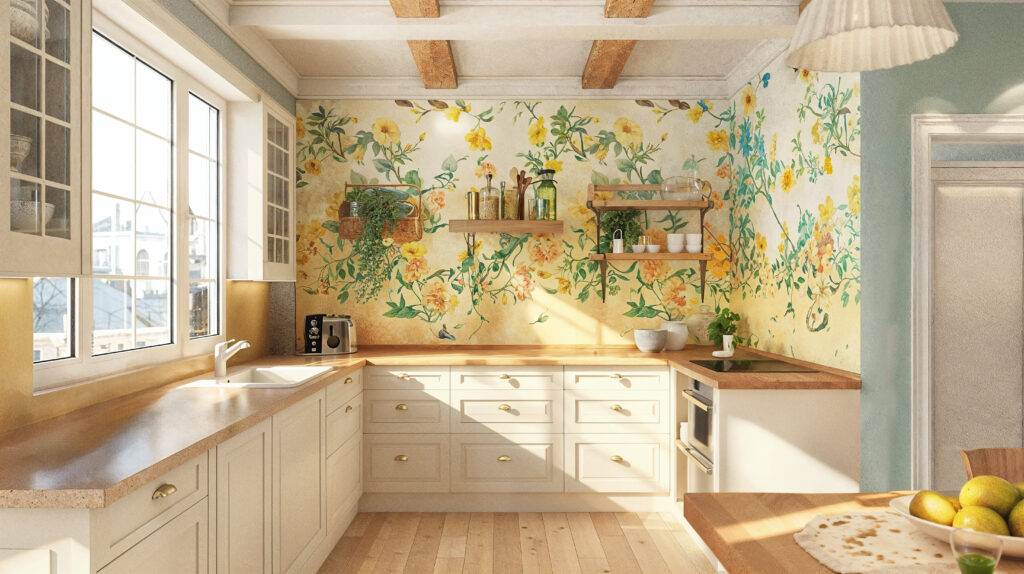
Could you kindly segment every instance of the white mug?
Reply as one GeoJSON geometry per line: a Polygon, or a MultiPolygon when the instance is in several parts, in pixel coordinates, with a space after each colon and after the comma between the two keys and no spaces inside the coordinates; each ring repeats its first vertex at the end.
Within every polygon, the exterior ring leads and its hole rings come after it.
{"type": "Polygon", "coordinates": [[[624,241],[622,237],[623,233],[621,229],[617,229],[613,234],[612,247],[612,252],[618,254],[624,253],[624,241]]]}

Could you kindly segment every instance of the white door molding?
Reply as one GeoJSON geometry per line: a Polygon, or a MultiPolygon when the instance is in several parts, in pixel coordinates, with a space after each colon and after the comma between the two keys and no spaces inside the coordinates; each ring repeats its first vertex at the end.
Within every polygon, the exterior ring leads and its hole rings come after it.
{"type": "Polygon", "coordinates": [[[932,248],[934,235],[933,218],[932,146],[936,143],[980,144],[985,143],[1024,143],[1024,115],[985,115],[975,114],[953,115],[924,114],[912,116],[911,158],[912,162],[911,295],[911,376],[912,433],[911,437],[912,475],[912,489],[930,488],[933,484],[932,453],[932,377],[931,369],[932,283],[932,248]]]}

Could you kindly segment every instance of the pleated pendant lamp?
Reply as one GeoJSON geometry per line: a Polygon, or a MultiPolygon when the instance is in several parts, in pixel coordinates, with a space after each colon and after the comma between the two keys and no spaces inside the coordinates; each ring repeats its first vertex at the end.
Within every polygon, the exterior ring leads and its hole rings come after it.
{"type": "Polygon", "coordinates": [[[886,69],[928,59],[949,50],[957,41],[959,36],[941,0],[812,0],[800,17],[786,62],[790,67],[825,72],[857,72],[886,69]]]}

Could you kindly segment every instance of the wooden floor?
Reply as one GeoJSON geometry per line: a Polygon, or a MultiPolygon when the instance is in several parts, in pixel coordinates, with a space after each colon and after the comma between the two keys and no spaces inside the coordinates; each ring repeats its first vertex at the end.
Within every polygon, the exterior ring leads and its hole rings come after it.
{"type": "Polygon", "coordinates": [[[713,568],[672,514],[650,513],[360,513],[320,569],[318,574],[462,574],[519,573],[580,574],[603,573],[625,574],[712,573],[713,568]]]}

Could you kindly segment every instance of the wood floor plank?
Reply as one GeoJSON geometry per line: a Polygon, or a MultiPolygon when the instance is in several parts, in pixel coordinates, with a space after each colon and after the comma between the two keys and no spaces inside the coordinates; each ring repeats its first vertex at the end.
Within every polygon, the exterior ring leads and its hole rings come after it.
{"type": "Polygon", "coordinates": [[[590,559],[599,559],[603,560],[606,558],[599,538],[595,527],[588,513],[567,513],[566,515],[577,555],[581,560],[585,558],[590,559]]]}
{"type": "Polygon", "coordinates": [[[493,571],[493,529],[494,525],[492,513],[473,513],[470,518],[463,570],[463,574],[479,574],[493,571]]]}
{"type": "Polygon", "coordinates": [[[359,572],[376,542],[377,537],[387,521],[387,517],[386,513],[374,513],[358,543],[354,550],[348,555],[347,559],[341,562],[341,568],[337,573],[333,572],[329,574],[354,574],[359,572]]]}
{"type": "Polygon", "coordinates": [[[342,572],[345,564],[350,561],[352,556],[362,539],[360,536],[343,536],[325,560],[318,571],[318,574],[333,574],[342,572]]]}
{"type": "Polygon", "coordinates": [[[543,518],[553,571],[559,574],[578,574],[582,572],[567,519],[565,513],[544,513],[543,518]]]}
{"type": "Polygon", "coordinates": [[[432,574],[437,558],[441,535],[445,519],[445,513],[425,513],[421,516],[409,554],[404,571],[405,574],[432,574]]]}
{"type": "Polygon", "coordinates": [[[519,537],[524,574],[552,574],[552,566],[546,536],[542,513],[519,513],[519,537]]]}
{"type": "Polygon", "coordinates": [[[624,535],[618,536],[600,536],[603,549],[606,555],[609,568],[613,574],[642,574],[642,570],[628,541],[624,535]]]}
{"type": "Polygon", "coordinates": [[[374,567],[373,574],[402,574],[406,566],[421,518],[421,513],[398,513],[394,518],[393,526],[384,540],[385,546],[374,567]]]}
{"type": "Polygon", "coordinates": [[[607,574],[612,571],[606,559],[604,558],[579,558],[580,565],[582,574],[607,574]]]}
{"type": "Polygon", "coordinates": [[[452,557],[438,557],[434,567],[433,574],[463,574],[463,568],[464,558],[460,557],[456,558],[452,557]]]}
{"type": "Polygon", "coordinates": [[[495,513],[494,518],[493,570],[495,574],[523,574],[524,570],[523,565],[519,534],[520,526],[517,513],[495,513]]]}
{"type": "Polygon", "coordinates": [[[467,538],[470,518],[470,513],[446,513],[445,520],[438,551],[438,558],[465,558],[467,538]]]}
{"type": "Polygon", "coordinates": [[[661,516],[657,513],[643,513],[638,515],[645,529],[653,540],[660,553],[668,565],[669,572],[689,574],[712,574],[713,570],[709,561],[703,558],[699,552],[695,555],[685,552],[678,539],[661,516]]]}
{"type": "Polygon", "coordinates": [[[343,535],[346,537],[359,537],[363,536],[375,513],[364,513],[360,512],[355,516],[343,535]]]}
{"type": "Polygon", "coordinates": [[[610,513],[590,513],[589,515],[597,533],[600,537],[611,536],[625,536],[614,514],[610,513]]]}
{"type": "Polygon", "coordinates": [[[650,534],[646,530],[637,513],[614,513],[643,574],[663,574],[670,571],[668,565],[662,556],[650,534]]]}

